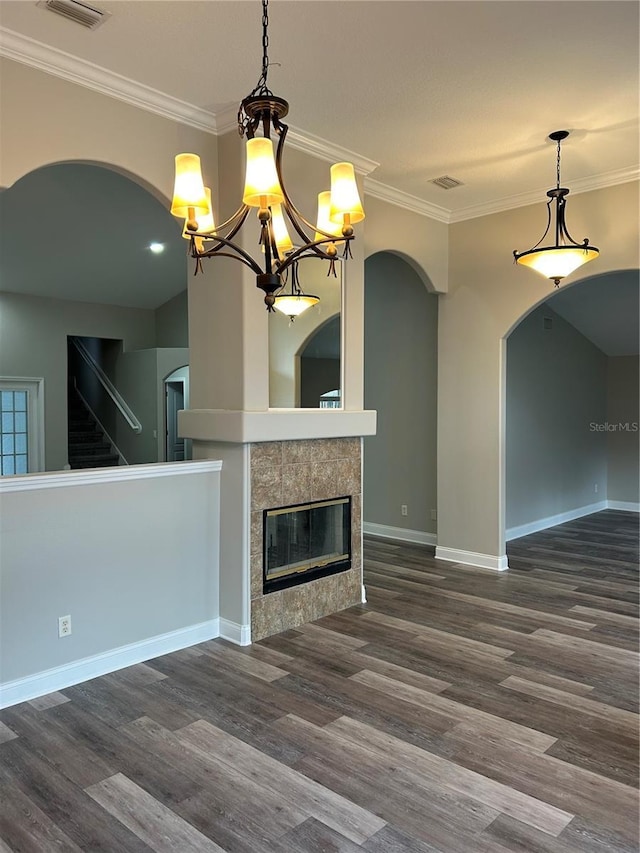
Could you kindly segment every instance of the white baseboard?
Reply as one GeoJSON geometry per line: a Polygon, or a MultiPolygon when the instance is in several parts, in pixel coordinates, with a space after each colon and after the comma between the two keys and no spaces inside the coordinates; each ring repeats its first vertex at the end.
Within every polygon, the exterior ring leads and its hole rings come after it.
{"type": "Polygon", "coordinates": [[[430,545],[436,545],[437,539],[436,534],[420,531],[379,524],[365,521],[362,525],[363,533],[373,536],[398,540],[407,542],[430,545]]]}
{"type": "Polygon", "coordinates": [[[220,636],[220,620],[216,618],[208,621],[173,631],[44,671],[22,678],[0,684],[0,708],[4,708],[73,686],[84,681],[188,647],[220,636]]]}
{"type": "Polygon", "coordinates": [[[633,512],[640,513],[640,503],[624,501],[607,500],[607,508],[609,509],[633,512]]]}
{"type": "Polygon", "coordinates": [[[366,590],[365,586],[363,583],[361,586],[361,601],[362,605],[367,603],[366,590]]]}
{"type": "Polygon", "coordinates": [[[451,562],[497,571],[503,571],[509,568],[506,555],[498,556],[438,546],[437,545],[434,558],[451,562]]]}
{"type": "Polygon", "coordinates": [[[230,621],[221,617],[219,620],[220,625],[219,636],[224,639],[237,645],[246,646],[251,644],[251,629],[250,625],[244,625],[230,621]]]}
{"type": "Polygon", "coordinates": [[[582,506],[566,512],[547,517],[525,524],[510,528],[506,530],[506,541],[510,541],[572,520],[610,508],[610,502],[605,500],[594,504],[582,506]]]}

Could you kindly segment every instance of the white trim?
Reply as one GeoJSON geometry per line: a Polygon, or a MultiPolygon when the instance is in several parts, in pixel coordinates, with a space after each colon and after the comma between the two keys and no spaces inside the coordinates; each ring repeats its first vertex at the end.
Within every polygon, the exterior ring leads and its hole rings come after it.
{"type": "Polygon", "coordinates": [[[246,646],[251,644],[251,630],[250,625],[242,625],[220,617],[219,622],[220,627],[219,636],[224,639],[237,645],[246,646]]]}
{"type": "Polygon", "coordinates": [[[532,522],[507,529],[505,535],[506,541],[510,541],[566,522],[610,508],[607,501],[601,501],[596,503],[576,508],[572,510],[536,520],[532,522]]]}
{"type": "Polygon", "coordinates": [[[378,162],[322,138],[301,130],[289,127],[286,139],[286,145],[322,160],[332,163],[346,161],[352,163],[356,172],[362,175],[366,176],[379,166],[378,162]]]}
{"type": "MultiPolygon", "coordinates": [[[[492,201],[469,206],[450,213],[449,222],[454,223],[497,213],[516,208],[544,202],[548,187],[498,199],[492,201]]],[[[570,189],[572,195],[604,188],[634,181],[640,177],[640,167],[634,166],[576,180],[571,182],[570,189]]]]}
{"type": "Polygon", "coordinates": [[[41,474],[8,476],[0,479],[0,493],[4,493],[60,487],[93,485],[99,483],[107,483],[154,478],[217,472],[222,469],[222,462],[218,460],[205,460],[170,463],[160,463],[106,468],[82,469],[41,474]]]}
{"type": "Polygon", "coordinates": [[[607,509],[633,512],[640,513],[640,503],[634,502],[625,501],[607,500],[607,509]]]}
{"type": "Polygon", "coordinates": [[[509,569],[507,555],[498,556],[444,547],[436,546],[435,557],[437,559],[497,571],[503,571],[509,569]]]}
{"type": "Polygon", "coordinates": [[[367,603],[366,590],[365,586],[363,583],[361,586],[361,601],[362,605],[367,603]]]}
{"type": "Polygon", "coordinates": [[[437,543],[437,538],[436,534],[415,530],[402,528],[369,522],[364,521],[362,527],[364,533],[373,536],[386,538],[408,542],[435,546],[437,543]]]}
{"type": "Polygon", "coordinates": [[[451,211],[445,208],[367,177],[364,182],[365,194],[416,213],[446,224],[451,223],[451,211]]]}
{"type": "Polygon", "coordinates": [[[133,106],[209,133],[216,133],[216,117],[213,113],[159,91],[155,89],[9,29],[0,27],[0,55],[73,83],[125,102],[133,106]]]}
{"type": "Polygon", "coordinates": [[[84,681],[122,669],[220,636],[219,618],[173,631],[47,670],[22,678],[0,684],[0,708],[4,708],[73,686],[84,681]]]}

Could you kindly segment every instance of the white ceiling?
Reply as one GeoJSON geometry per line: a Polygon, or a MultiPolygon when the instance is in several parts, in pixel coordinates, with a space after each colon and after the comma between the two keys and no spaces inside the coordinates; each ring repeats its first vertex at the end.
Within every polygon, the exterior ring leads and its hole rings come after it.
{"type": "MultiPolygon", "coordinates": [[[[573,131],[563,148],[563,182],[574,189],[627,179],[638,167],[638,3],[614,0],[470,0],[270,0],[270,34],[271,88],[290,102],[290,125],[380,163],[371,178],[464,218],[487,204],[508,207],[533,192],[544,191],[555,183],[555,152],[545,137],[556,128],[573,131]],[[446,192],[429,182],[446,173],[458,178],[465,186],[446,192]]],[[[261,59],[260,3],[254,0],[91,0],[113,16],[98,29],[92,32],[36,6],[35,0],[0,0],[0,23],[3,27],[193,105],[225,116],[256,85],[261,59]]]]}

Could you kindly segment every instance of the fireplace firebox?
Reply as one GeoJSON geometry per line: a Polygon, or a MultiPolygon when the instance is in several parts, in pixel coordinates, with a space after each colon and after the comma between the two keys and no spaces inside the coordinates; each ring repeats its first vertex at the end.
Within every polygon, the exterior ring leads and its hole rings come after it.
{"type": "Polygon", "coordinates": [[[341,497],[330,500],[325,500],[264,510],[263,515],[264,557],[263,592],[265,594],[351,569],[351,497],[341,497]]]}

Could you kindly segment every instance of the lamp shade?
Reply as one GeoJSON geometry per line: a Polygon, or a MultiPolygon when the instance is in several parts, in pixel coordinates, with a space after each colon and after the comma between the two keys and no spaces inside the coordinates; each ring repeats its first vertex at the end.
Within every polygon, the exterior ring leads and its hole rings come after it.
{"type": "Polygon", "coordinates": [[[264,137],[258,137],[247,140],[246,149],[246,173],[243,203],[252,207],[265,207],[280,204],[285,200],[278,178],[271,139],[264,137]]]}
{"type": "MultiPolygon", "coordinates": [[[[331,191],[324,191],[318,194],[318,207],[316,229],[314,240],[316,241],[326,239],[326,234],[334,235],[339,238],[342,237],[341,227],[342,225],[342,218],[339,225],[330,220],[331,195],[331,191]]],[[[336,240],[335,242],[336,246],[345,241],[336,240]]]]}
{"type": "Polygon", "coordinates": [[[585,247],[577,246],[552,246],[524,253],[517,258],[517,263],[530,267],[544,276],[552,280],[557,281],[565,277],[584,264],[596,258],[600,252],[595,247],[589,246],[585,247]]]}
{"type": "Polygon", "coordinates": [[[349,218],[350,223],[354,224],[363,220],[365,215],[356,184],[354,168],[352,164],[344,162],[331,165],[331,192],[330,219],[333,223],[342,224],[346,214],[349,218]]]}
{"type": "Polygon", "coordinates": [[[275,243],[279,254],[283,256],[294,248],[289,234],[287,228],[280,204],[274,204],[271,208],[271,212],[272,216],[271,221],[275,243]]]}
{"type": "Polygon", "coordinates": [[[288,295],[276,296],[274,302],[274,308],[286,315],[293,318],[301,314],[309,308],[312,307],[320,302],[319,297],[308,294],[286,294],[288,295]]]}
{"type": "Polygon", "coordinates": [[[175,176],[174,191],[171,209],[171,213],[178,217],[185,218],[189,217],[189,209],[195,210],[195,216],[207,214],[210,210],[210,203],[207,199],[202,177],[200,159],[196,154],[184,153],[176,156],[175,161],[175,176]]]}
{"type": "MultiPolygon", "coordinates": [[[[201,234],[212,234],[215,230],[215,224],[213,214],[213,210],[211,198],[211,189],[205,186],[205,195],[209,205],[210,211],[206,214],[196,213],[197,232],[201,234]]],[[[185,219],[182,235],[184,239],[190,239],[191,233],[187,227],[187,219],[185,219]]]]}

